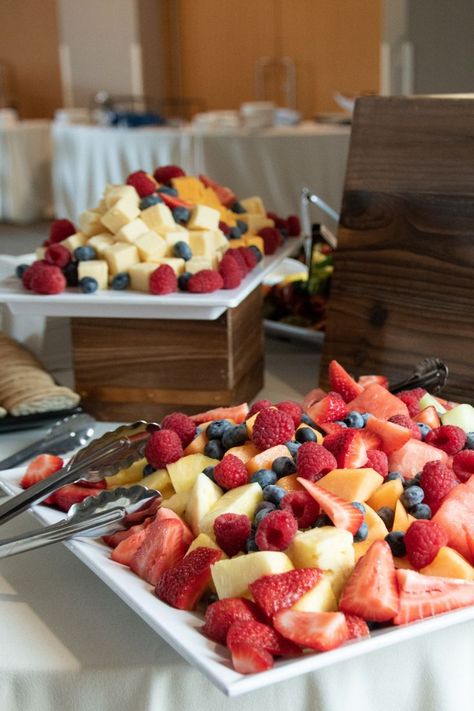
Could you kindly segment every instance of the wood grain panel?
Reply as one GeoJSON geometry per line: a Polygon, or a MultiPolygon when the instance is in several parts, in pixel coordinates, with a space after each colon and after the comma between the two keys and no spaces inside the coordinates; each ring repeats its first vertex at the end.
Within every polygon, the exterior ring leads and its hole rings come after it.
{"type": "Polygon", "coordinates": [[[339,359],[352,373],[385,372],[393,381],[407,374],[421,358],[432,355],[445,359],[451,371],[446,396],[474,401],[472,366],[474,359],[474,293],[472,288],[474,274],[474,98],[412,98],[366,98],[358,101],[351,140],[329,312],[329,318],[322,362],[323,377],[331,358],[339,359]]]}

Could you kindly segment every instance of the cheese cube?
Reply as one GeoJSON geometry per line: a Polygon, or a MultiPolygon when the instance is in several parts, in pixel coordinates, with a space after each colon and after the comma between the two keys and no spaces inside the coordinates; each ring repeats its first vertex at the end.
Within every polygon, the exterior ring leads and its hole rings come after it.
{"type": "Polygon", "coordinates": [[[102,198],[98,204],[94,209],[95,211],[101,215],[102,215],[106,212],[108,208],[106,202],[104,198],[102,198]]]}
{"type": "Polygon", "coordinates": [[[107,233],[101,233],[92,237],[87,241],[87,245],[94,248],[98,256],[102,257],[105,250],[114,243],[114,237],[107,233]]]}
{"type": "Polygon", "coordinates": [[[133,198],[123,197],[118,200],[101,218],[102,223],[107,229],[113,233],[118,232],[122,227],[136,218],[140,213],[138,205],[133,198]]]}
{"type": "Polygon", "coordinates": [[[214,264],[212,259],[205,257],[194,257],[186,262],[186,272],[193,274],[204,269],[211,269],[215,268],[214,264]]]}
{"type": "Polygon", "coordinates": [[[266,217],[266,211],[262,199],[258,196],[254,196],[246,198],[239,200],[240,203],[247,213],[253,213],[261,215],[266,217]]]}
{"type": "Polygon", "coordinates": [[[36,258],[37,260],[41,260],[44,259],[46,252],[47,247],[38,247],[35,251],[36,258]]]}
{"type": "Polygon", "coordinates": [[[167,245],[167,250],[165,256],[170,257],[175,255],[173,249],[175,244],[179,242],[184,242],[189,245],[189,236],[188,232],[177,232],[173,231],[164,234],[164,238],[167,245]]]}
{"type": "Polygon", "coordinates": [[[141,235],[136,239],[134,244],[138,251],[139,256],[142,261],[156,261],[161,258],[166,256],[168,251],[168,245],[164,238],[152,231],[147,231],[146,233],[141,235]]]}
{"type": "Polygon", "coordinates": [[[72,254],[77,247],[85,245],[87,241],[87,237],[80,232],[78,232],[68,237],[60,242],[60,244],[67,248],[72,254]]]}
{"type": "Polygon", "coordinates": [[[135,243],[136,239],[140,236],[148,232],[149,228],[140,218],[136,218],[124,226],[119,230],[115,236],[117,242],[135,243]]]}
{"type": "Polygon", "coordinates": [[[167,227],[176,228],[176,224],[171,211],[168,206],[163,203],[158,203],[147,208],[141,212],[141,219],[143,220],[150,230],[160,233],[162,229],[167,227]]]}
{"type": "Polygon", "coordinates": [[[184,234],[188,234],[187,229],[183,226],[175,222],[173,226],[168,225],[164,225],[160,227],[159,232],[160,235],[164,236],[168,234],[178,233],[184,234]]]}
{"type": "Polygon", "coordinates": [[[257,235],[244,235],[243,239],[246,246],[256,246],[261,252],[264,256],[264,242],[263,238],[257,235]]]}
{"type": "Polygon", "coordinates": [[[274,221],[268,218],[264,215],[253,213],[248,213],[238,216],[241,220],[247,223],[249,233],[257,234],[260,230],[266,227],[274,227],[274,221]]]}
{"type": "Polygon", "coordinates": [[[183,274],[185,270],[185,263],[184,259],[178,258],[168,257],[164,257],[166,258],[161,258],[157,260],[152,261],[158,266],[162,264],[168,264],[175,272],[176,276],[179,276],[183,274]]]}
{"type": "Polygon", "coordinates": [[[133,186],[127,185],[108,185],[105,190],[103,201],[107,209],[111,208],[114,205],[121,199],[124,198],[133,202],[138,206],[140,199],[138,194],[133,186]]]}
{"type": "Polygon", "coordinates": [[[149,293],[149,283],[151,274],[160,266],[156,263],[149,263],[139,263],[134,265],[129,268],[130,284],[131,289],[144,292],[149,293]]]}
{"type": "Polygon", "coordinates": [[[98,282],[98,289],[104,290],[108,288],[108,263],[104,260],[88,260],[78,262],[78,278],[79,280],[85,277],[92,277],[98,282]]]}
{"type": "Polygon", "coordinates": [[[109,267],[110,272],[113,276],[118,273],[128,271],[132,265],[140,262],[137,249],[134,245],[123,243],[117,243],[105,249],[103,255],[107,262],[109,267]]]}
{"type": "Polygon", "coordinates": [[[216,240],[214,231],[193,231],[189,233],[189,244],[191,248],[193,256],[202,256],[212,258],[215,253],[215,244],[216,240]]]}
{"type": "Polygon", "coordinates": [[[227,249],[229,245],[229,241],[222,231],[219,229],[214,232],[215,238],[215,249],[219,249],[223,247],[227,249]]]}
{"type": "Polygon", "coordinates": [[[79,215],[79,226],[80,230],[87,238],[97,234],[104,232],[104,227],[101,221],[101,214],[94,210],[86,210],[79,215]]]}
{"type": "Polygon", "coordinates": [[[196,205],[193,211],[187,226],[191,230],[214,230],[218,229],[220,215],[218,211],[212,208],[202,205],[196,205]]]}

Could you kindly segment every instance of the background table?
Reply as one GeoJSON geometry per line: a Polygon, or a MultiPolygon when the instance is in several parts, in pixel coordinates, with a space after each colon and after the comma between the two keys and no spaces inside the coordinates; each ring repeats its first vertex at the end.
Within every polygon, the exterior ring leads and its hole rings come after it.
{"type": "Polygon", "coordinates": [[[42,120],[21,121],[11,126],[0,126],[0,222],[26,223],[43,218],[50,214],[52,198],[51,183],[51,155],[50,122],[42,120]]]}

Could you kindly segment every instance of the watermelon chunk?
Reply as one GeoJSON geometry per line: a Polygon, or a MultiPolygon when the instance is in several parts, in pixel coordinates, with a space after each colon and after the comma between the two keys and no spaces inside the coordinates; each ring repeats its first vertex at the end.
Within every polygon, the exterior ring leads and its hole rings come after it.
{"type": "Polygon", "coordinates": [[[448,546],[452,547],[472,564],[474,563],[474,477],[465,484],[460,484],[451,490],[432,519],[444,529],[448,535],[448,546]]]}
{"type": "Polygon", "coordinates": [[[447,464],[448,457],[445,452],[421,441],[413,439],[411,439],[399,449],[389,455],[388,460],[389,471],[398,471],[407,479],[413,478],[418,472],[422,471],[424,465],[430,461],[440,461],[447,464]]]}
{"type": "Polygon", "coordinates": [[[400,593],[400,607],[398,613],[393,620],[395,625],[405,624],[445,612],[474,604],[474,583],[469,581],[452,579],[436,576],[428,576],[409,570],[397,570],[396,574],[400,593]]]}
{"type": "Polygon", "coordinates": [[[217,419],[228,419],[233,420],[236,424],[240,424],[245,421],[245,419],[249,411],[248,403],[243,403],[237,406],[221,407],[216,408],[190,416],[193,421],[197,425],[217,419]]]}
{"type": "Polygon", "coordinates": [[[347,405],[349,411],[354,410],[363,413],[370,413],[380,419],[386,420],[395,415],[409,415],[407,406],[398,398],[381,385],[375,382],[369,385],[355,398],[347,405]]]}

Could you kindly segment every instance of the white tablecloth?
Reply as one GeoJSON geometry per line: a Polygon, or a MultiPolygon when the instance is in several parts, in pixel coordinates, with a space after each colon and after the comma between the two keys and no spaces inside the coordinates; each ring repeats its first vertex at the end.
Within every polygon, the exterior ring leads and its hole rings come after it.
{"type": "Polygon", "coordinates": [[[178,164],[191,174],[204,173],[234,189],[238,196],[261,195],[267,208],[285,216],[292,213],[299,213],[299,197],[301,188],[306,185],[339,211],[350,135],[349,127],[324,126],[309,122],[296,127],[266,129],[258,132],[236,131],[206,133],[193,128],[177,129],[165,128],[151,129],[101,128],[92,126],[58,125],[53,127],[54,160],[53,164],[54,206],[56,216],[76,220],[81,211],[96,204],[108,182],[122,182],[130,171],[140,169],[151,170],[161,164],[178,164]]]}
{"type": "Polygon", "coordinates": [[[52,200],[51,181],[51,155],[50,122],[44,120],[22,121],[10,126],[0,126],[0,222],[27,223],[46,217],[50,213],[52,200]]]}

